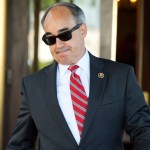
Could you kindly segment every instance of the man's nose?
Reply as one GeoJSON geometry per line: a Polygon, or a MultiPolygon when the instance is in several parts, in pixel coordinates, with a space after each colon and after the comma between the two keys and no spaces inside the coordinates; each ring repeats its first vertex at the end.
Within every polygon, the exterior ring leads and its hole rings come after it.
{"type": "Polygon", "coordinates": [[[57,48],[59,48],[63,46],[64,46],[64,41],[63,41],[58,38],[56,38],[56,44],[57,48]]]}

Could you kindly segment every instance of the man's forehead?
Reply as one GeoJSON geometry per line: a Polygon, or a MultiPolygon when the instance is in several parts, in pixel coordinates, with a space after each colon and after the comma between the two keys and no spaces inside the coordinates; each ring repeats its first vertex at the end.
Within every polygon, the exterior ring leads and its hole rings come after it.
{"type": "Polygon", "coordinates": [[[44,25],[45,26],[43,27],[48,26],[50,27],[51,25],[57,27],[55,26],[64,25],[61,27],[59,27],[59,30],[62,30],[60,29],[64,30],[64,28],[69,28],[68,24],[69,25],[70,24],[75,24],[76,22],[75,18],[74,17],[71,13],[69,9],[66,7],[62,6],[59,6],[52,8],[47,15],[45,19],[44,25]]]}
{"type": "Polygon", "coordinates": [[[72,20],[72,19],[75,20],[75,19],[71,12],[67,7],[63,6],[59,6],[52,8],[48,13],[46,16],[45,21],[57,21],[58,19],[58,21],[67,19],[72,20]]]}
{"type": "Polygon", "coordinates": [[[61,15],[63,18],[63,15],[72,15],[71,12],[67,7],[63,6],[57,6],[55,7],[54,7],[48,12],[52,15],[56,15],[54,14],[61,15]]]}

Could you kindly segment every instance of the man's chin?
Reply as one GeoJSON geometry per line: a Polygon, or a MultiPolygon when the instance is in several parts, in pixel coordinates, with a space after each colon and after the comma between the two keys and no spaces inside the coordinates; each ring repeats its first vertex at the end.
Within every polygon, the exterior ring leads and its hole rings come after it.
{"type": "Polygon", "coordinates": [[[61,59],[57,62],[63,65],[71,65],[76,64],[74,62],[66,58],[62,58],[64,59],[61,59]]]}

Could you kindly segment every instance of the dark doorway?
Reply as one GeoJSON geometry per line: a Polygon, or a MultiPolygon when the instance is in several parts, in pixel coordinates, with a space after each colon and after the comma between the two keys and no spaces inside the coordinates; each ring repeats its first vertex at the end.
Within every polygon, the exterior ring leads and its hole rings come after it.
{"type": "Polygon", "coordinates": [[[118,15],[117,32],[117,46],[116,59],[117,61],[131,65],[135,68],[136,68],[136,42],[137,20],[137,10],[136,3],[132,3],[128,0],[120,0],[120,2],[118,4],[118,15]]]}

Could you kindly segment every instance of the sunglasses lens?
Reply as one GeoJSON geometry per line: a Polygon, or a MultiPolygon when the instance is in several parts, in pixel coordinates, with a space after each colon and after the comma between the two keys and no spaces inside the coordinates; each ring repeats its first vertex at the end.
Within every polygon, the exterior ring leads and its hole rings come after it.
{"type": "Polygon", "coordinates": [[[56,37],[52,36],[48,36],[50,37],[46,37],[42,40],[46,43],[44,44],[51,45],[52,45],[56,43],[56,37]]]}
{"type": "Polygon", "coordinates": [[[72,37],[72,35],[70,31],[65,31],[67,32],[64,32],[58,35],[58,38],[63,41],[67,41],[71,39],[72,37]]]}
{"type": "Polygon", "coordinates": [[[72,35],[70,31],[65,31],[67,32],[60,33],[59,35],[55,36],[47,36],[47,38],[45,34],[42,39],[45,43],[45,44],[50,45],[52,45],[56,43],[56,38],[58,38],[62,41],[67,41],[71,39],[72,37],[72,35]]]}

